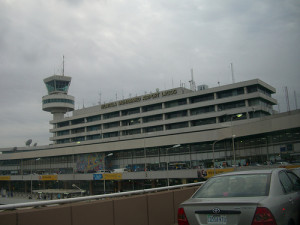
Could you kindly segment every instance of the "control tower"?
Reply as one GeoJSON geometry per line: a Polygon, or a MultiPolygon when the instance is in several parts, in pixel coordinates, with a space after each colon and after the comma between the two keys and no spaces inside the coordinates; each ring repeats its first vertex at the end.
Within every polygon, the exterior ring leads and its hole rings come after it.
{"type": "Polygon", "coordinates": [[[44,111],[51,112],[52,115],[53,113],[53,120],[56,120],[63,119],[66,112],[75,110],[74,109],[74,97],[69,95],[68,94],[69,84],[70,86],[71,81],[71,77],[60,75],[54,75],[44,79],[44,82],[46,86],[48,91],[48,95],[42,97],[42,108],[44,111]]]}

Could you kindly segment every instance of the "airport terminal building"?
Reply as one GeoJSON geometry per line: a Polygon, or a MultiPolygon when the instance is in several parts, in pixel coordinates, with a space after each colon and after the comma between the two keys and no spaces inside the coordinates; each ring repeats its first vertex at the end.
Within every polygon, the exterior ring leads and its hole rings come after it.
{"type": "Polygon", "coordinates": [[[210,88],[205,85],[199,86],[197,91],[181,87],[161,91],[157,90],[152,93],[90,107],[74,110],[75,98],[67,93],[72,77],[56,75],[44,79],[49,94],[42,98],[43,110],[53,113],[51,136],[52,144],[47,146],[31,146],[0,149],[0,186],[12,190],[27,192],[34,190],[49,188],[71,188],[73,183],[92,194],[139,189],[192,182],[202,177],[202,171],[213,166],[232,168],[232,166],[261,165],[267,162],[286,161],[295,161],[300,159],[300,110],[283,113],[276,113],[272,107],[278,103],[272,96],[276,91],[273,87],[258,79],[251,80],[210,88]],[[68,111],[72,111],[72,116],[64,116],[68,111]],[[115,173],[106,172],[116,169],[115,173]]]}

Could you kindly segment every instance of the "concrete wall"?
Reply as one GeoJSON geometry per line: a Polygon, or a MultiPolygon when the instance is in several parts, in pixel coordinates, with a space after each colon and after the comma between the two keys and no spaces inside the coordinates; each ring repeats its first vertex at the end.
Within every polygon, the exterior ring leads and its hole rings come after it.
{"type": "Polygon", "coordinates": [[[87,225],[85,224],[94,225],[163,225],[174,225],[177,221],[177,209],[180,203],[190,198],[197,188],[198,187],[189,187],[191,188],[186,188],[135,196],[85,202],[45,207],[41,208],[26,209],[0,212],[0,225],[54,225],[87,225]]]}

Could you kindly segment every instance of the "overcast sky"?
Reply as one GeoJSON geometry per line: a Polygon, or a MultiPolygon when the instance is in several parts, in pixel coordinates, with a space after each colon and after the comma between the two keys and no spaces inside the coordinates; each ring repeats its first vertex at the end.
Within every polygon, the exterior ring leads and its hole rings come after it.
{"type": "Polygon", "coordinates": [[[277,92],[274,96],[281,103],[273,109],[287,112],[286,95],[283,87],[288,86],[291,111],[296,108],[296,102],[300,108],[300,43],[300,0],[213,0],[53,0],[49,1],[33,0],[0,0],[0,6],[0,129],[0,147],[25,146],[26,139],[31,139],[39,145],[49,144],[51,114],[43,111],[41,100],[47,93],[43,79],[54,74],[60,74],[62,70],[62,59],[65,55],[65,75],[73,77],[69,92],[76,99],[76,109],[96,105],[100,100],[100,92],[102,103],[147,93],[179,86],[183,82],[188,88],[192,67],[196,85],[206,84],[210,87],[232,83],[230,64],[233,62],[235,82],[258,78],[277,88],[277,92]]]}

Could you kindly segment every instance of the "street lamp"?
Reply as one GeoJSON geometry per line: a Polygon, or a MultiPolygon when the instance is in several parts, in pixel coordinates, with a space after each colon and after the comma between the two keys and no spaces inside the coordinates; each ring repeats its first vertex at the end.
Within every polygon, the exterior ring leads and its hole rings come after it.
{"type": "Polygon", "coordinates": [[[235,150],[234,139],[236,136],[237,135],[233,134],[232,123],[234,117],[239,118],[243,116],[243,114],[241,113],[235,115],[231,115],[231,124],[230,128],[231,127],[232,143],[233,152],[234,160],[234,167],[236,167],[236,159],[235,150]]]}
{"type": "Polygon", "coordinates": [[[233,134],[232,137],[232,143],[233,149],[234,163],[234,167],[236,167],[236,161],[235,148],[234,138],[237,136],[233,134]]]}
{"type": "MultiPolygon", "coordinates": [[[[167,167],[167,180],[168,186],[170,186],[169,177],[169,171],[168,167],[170,159],[168,156],[167,167]]],[[[175,148],[182,146],[179,144],[177,144],[171,147],[171,148],[167,148],[167,156],[168,154],[168,150],[172,148],[175,148]]]]}
{"type": "MultiPolygon", "coordinates": [[[[104,157],[104,175],[106,172],[106,166],[105,162],[107,157],[109,157],[113,155],[113,153],[110,153],[104,157]]],[[[105,185],[106,187],[106,182],[105,175],[103,176],[104,182],[104,194],[106,192],[105,185]]]]}
{"type": "Polygon", "coordinates": [[[213,160],[214,174],[215,176],[215,158],[214,151],[215,153],[214,148],[216,143],[225,139],[227,138],[223,138],[218,140],[217,140],[213,142],[212,148],[213,152],[213,160]]]}
{"type": "Polygon", "coordinates": [[[81,197],[84,191],[85,190],[83,190],[76,185],[74,184],[72,184],[73,189],[74,188],[77,188],[79,191],[80,189],[81,197]]]}
{"type": "MultiPolygon", "coordinates": [[[[33,184],[32,177],[32,164],[31,167],[31,197],[32,195],[32,184],[33,186],[32,182],[33,184]]],[[[40,160],[40,158],[36,158],[34,162],[35,162],[35,166],[36,165],[36,161],[40,160]]]]}

